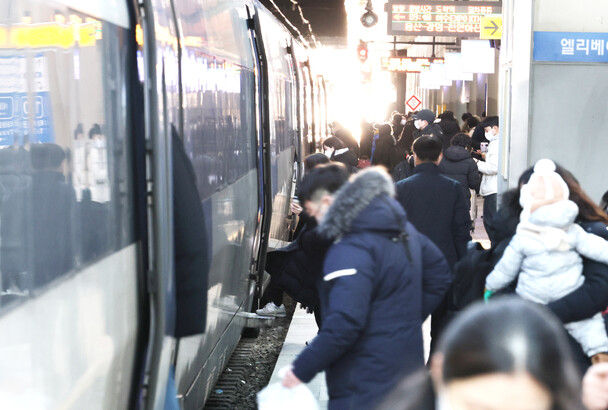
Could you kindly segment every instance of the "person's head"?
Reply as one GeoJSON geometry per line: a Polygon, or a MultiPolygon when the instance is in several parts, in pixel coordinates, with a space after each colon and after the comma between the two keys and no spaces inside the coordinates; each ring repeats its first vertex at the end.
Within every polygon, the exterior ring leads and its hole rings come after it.
{"type": "Polygon", "coordinates": [[[93,139],[98,136],[101,136],[101,129],[100,125],[95,123],[91,128],[89,131],[89,139],[93,139]]]}
{"type": "Polygon", "coordinates": [[[321,153],[313,153],[305,158],[304,163],[306,173],[307,172],[319,165],[327,164],[330,162],[328,157],[325,155],[321,153]]]}
{"type": "Polygon", "coordinates": [[[417,138],[413,143],[412,148],[414,155],[414,161],[416,166],[422,163],[431,162],[437,164],[441,161],[442,155],[442,150],[443,146],[441,141],[436,137],[429,135],[424,135],[417,138]]]}
{"type": "Polygon", "coordinates": [[[484,119],[481,123],[484,129],[485,136],[488,141],[492,141],[498,138],[499,132],[499,116],[492,116],[484,119]]]}
{"type": "Polygon", "coordinates": [[[466,112],[462,114],[461,119],[463,122],[464,123],[466,122],[468,118],[472,117],[472,114],[470,112],[466,112]]]}
{"type": "Polygon", "coordinates": [[[565,182],[560,175],[555,172],[556,166],[550,159],[541,159],[534,165],[534,171],[530,177],[528,182],[521,187],[520,196],[520,203],[526,215],[530,215],[542,206],[549,205],[569,198],[569,190],[565,182]]]}
{"type": "Polygon", "coordinates": [[[453,112],[451,111],[444,111],[443,113],[438,116],[443,120],[446,120],[455,121],[455,117],[453,112]]]}
{"type": "Polygon", "coordinates": [[[62,163],[66,157],[65,151],[58,145],[53,143],[43,143],[41,144],[33,144],[30,149],[30,155],[32,168],[36,170],[48,170],[59,171],[62,163]]]}
{"type": "Polygon", "coordinates": [[[329,208],[333,202],[333,194],[348,180],[349,172],[343,164],[339,163],[329,163],[331,164],[317,166],[308,173],[306,175],[302,181],[298,190],[298,196],[304,208],[309,216],[316,218],[318,222],[322,221],[329,208]]]}
{"type": "Polygon", "coordinates": [[[423,109],[418,112],[413,116],[414,120],[414,125],[417,129],[422,130],[428,126],[428,125],[433,123],[435,119],[435,115],[433,111],[427,109],[423,109]]]}
{"type": "Polygon", "coordinates": [[[392,115],[392,123],[393,125],[397,125],[401,124],[402,120],[403,120],[403,116],[401,114],[397,113],[396,113],[392,115]]]}
{"type": "Polygon", "coordinates": [[[580,409],[580,377],[572,359],[569,345],[563,327],[544,307],[515,297],[498,299],[487,304],[481,302],[471,307],[456,317],[442,335],[437,353],[432,356],[431,374],[440,400],[452,409],[533,410],[559,410],[580,409]]]}
{"type": "Polygon", "coordinates": [[[465,148],[467,150],[471,150],[472,146],[472,138],[466,134],[461,132],[456,134],[451,138],[450,143],[451,146],[457,146],[465,148]]]}
{"type": "Polygon", "coordinates": [[[391,135],[392,129],[390,125],[385,123],[378,125],[378,133],[380,137],[388,137],[391,135]]]}
{"type": "Polygon", "coordinates": [[[325,154],[329,159],[333,155],[334,151],[339,150],[345,148],[345,145],[338,137],[332,136],[330,137],[329,137],[323,141],[323,149],[325,154]]]}

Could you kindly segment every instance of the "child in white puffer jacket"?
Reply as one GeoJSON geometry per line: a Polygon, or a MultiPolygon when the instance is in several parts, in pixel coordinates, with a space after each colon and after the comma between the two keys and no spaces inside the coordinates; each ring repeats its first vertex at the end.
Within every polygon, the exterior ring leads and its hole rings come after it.
{"type": "MultiPolygon", "coordinates": [[[[551,160],[543,159],[537,162],[529,182],[521,188],[520,204],[524,207],[516,232],[500,260],[486,279],[486,298],[494,292],[506,286],[515,280],[519,274],[516,290],[517,294],[524,298],[538,303],[547,304],[572,292],[583,284],[582,260],[579,254],[602,263],[608,263],[608,242],[598,236],[586,232],[574,222],[579,212],[577,205],[568,199],[569,193],[567,185],[555,171],[555,165],[551,160]]],[[[608,361],[608,339],[601,314],[599,312],[591,318],[566,324],[566,329],[581,345],[583,349],[593,362],[608,361]]]]}

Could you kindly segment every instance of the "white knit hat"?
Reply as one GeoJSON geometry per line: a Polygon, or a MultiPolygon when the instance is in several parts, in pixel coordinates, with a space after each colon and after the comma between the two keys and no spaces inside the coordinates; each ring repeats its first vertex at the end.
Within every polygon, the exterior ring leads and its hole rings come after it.
{"type": "Polygon", "coordinates": [[[532,213],[541,206],[548,205],[563,200],[567,200],[569,196],[569,190],[565,182],[560,175],[555,172],[556,167],[554,162],[548,159],[541,159],[534,165],[534,171],[529,180],[521,189],[520,198],[520,203],[524,210],[528,215],[532,213]]]}

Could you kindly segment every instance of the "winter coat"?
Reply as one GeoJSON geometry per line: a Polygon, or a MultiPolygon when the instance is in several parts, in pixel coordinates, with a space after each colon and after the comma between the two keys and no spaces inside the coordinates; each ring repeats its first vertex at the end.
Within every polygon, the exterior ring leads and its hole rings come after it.
{"type": "Polygon", "coordinates": [[[312,309],[316,308],[319,303],[319,298],[316,283],[321,278],[323,261],[327,250],[332,242],[319,234],[317,228],[315,220],[311,218],[308,223],[304,226],[294,241],[285,247],[268,253],[265,269],[272,277],[273,282],[287,293],[296,301],[312,309]]]}
{"type": "Polygon", "coordinates": [[[407,153],[411,153],[413,141],[414,141],[414,133],[417,131],[414,125],[414,121],[411,120],[406,123],[400,136],[397,140],[396,145],[397,149],[403,156],[407,153]]]}
{"type": "Polygon", "coordinates": [[[320,232],[334,241],[325,258],[320,291],[323,323],[319,333],[293,363],[293,372],[301,381],[308,382],[319,372],[325,370],[330,400],[328,409],[369,409],[379,402],[404,374],[412,373],[424,366],[421,324],[442,299],[450,283],[449,271],[445,260],[436,246],[407,222],[405,213],[394,199],[394,185],[388,176],[373,166],[362,171],[336,193],[334,201],[319,228],[320,232]]]}
{"type": "Polygon", "coordinates": [[[472,146],[475,151],[480,149],[480,146],[481,142],[489,142],[486,138],[485,136],[484,127],[482,127],[481,124],[477,125],[471,137],[472,139],[472,146]]]}
{"type": "Polygon", "coordinates": [[[357,171],[358,159],[354,152],[346,147],[345,149],[337,150],[332,154],[331,160],[335,162],[339,162],[344,164],[350,173],[353,173],[357,171]]]}
{"type": "Polygon", "coordinates": [[[499,262],[486,280],[486,288],[497,291],[518,278],[516,292],[524,298],[544,304],[566,295],[581,286],[584,281],[582,274],[582,260],[579,254],[604,263],[608,263],[608,242],[598,236],[585,232],[583,228],[573,222],[578,214],[578,208],[573,201],[564,200],[548,205],[542,206],[530,215],[529,220],[520,222],[514,235],[499,262]]]}
{"type": "Polygon", "coordinates": [[[478,191],[481,180],[477,165],[469,153],[465,148],[458,146],[451,146],[443,152],[443,159],[439,165],[439,169],[440,173],[461,183],[463,192],[470,208],[470,189],[478,191]]]}
{"type": "Polygon", "coordinates": [[[333,134],[345,144],[358,160],[360,153],[360,149],[359,144],[350,132],[346,129],[339,129],[333,134]]]}
{"type": "Polygon", "coordinates": [[[469,209],[460,184],[452,179],[440,175],[438,166],[432,163],[421,163],[414,168],[414,175],[396,184],[397,198],[407,213],[409,221],[423,234],[433,241],[442,251],[451,268],[466,252],[467,244],[470,239],[470,220],[469,209]]]}
{"type": "Polygon", "coordinates": [[[405,159],[397,164],[394,168],[392,174],[393,180],[396,182],[407,178],[413,175],[413,161],[411,161],[412,157],[407,158],[409,159],[405,159]]]}
{"type": "Polygon", "coordinates": [[[439,126],[441,127],[444,137],[442,138],[443,146],[444,151],[450,147],[452,137],[461,131],[459,125],[458,127],[458,123],[455,119],[453,120],[447,119],[443,119],[439,122],[439,126]]]}
{"type": "Polygon", "coordinates": [[[485,161],[478,161],[477,164],[479,172],[483,173],[479,192],[482,196],[486,196],[497,193],[498,176],[497,178],[498,170],[499,151],[498,139],[495,139],[488,144],[488,149],[485,157],[485,161]]]}
{"type": "Polygon", "coordinates": [[[434,123],[433,124],[429,124],[423,129],[414,131],[413,136],[414,136],[414,140],[419,137],[425,135],[430,135],[434,136],[438,138],[443,142],[445,137],[441,128],[438,124],[434,123]]]}
{"type": "MultiPolygon", "coordinates": [[[[515,235],[505,250],[503,256],[486,280],[486,288],[490,290],[499,290],[518,278],[516,291],[520,296],[537,303],[545,304],[568,294],[580,287],[584,281],[582,274],[582,260],[579,254],[604,263],[608,263],[608,242],[597,236],[586,232],[578,225],[573,223],[578,214],[578,207],[572,201],[563,200],[540,208],[530,215],[529,220],[520,222],[515,235]]],[[[578,341],[589,356],[601,352],[608,351],[608,341],[601,316],[597,311],[595,316],[581,321],[573,322],[566,325],[568,331],[578,341]]]]}
{"type": "Polygon", "coordinates": [[[393,138],[390,134],[380,134],[375,143],[375,147],[372,160],[372,165],[381,165],[385,167],[390,172],[395,164],[392,163],[393,159],[393,153],[395,145],[393,138]]]}

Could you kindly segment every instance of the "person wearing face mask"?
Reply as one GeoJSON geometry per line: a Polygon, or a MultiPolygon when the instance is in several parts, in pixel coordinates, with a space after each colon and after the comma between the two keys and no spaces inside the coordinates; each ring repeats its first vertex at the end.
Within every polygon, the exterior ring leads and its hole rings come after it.
{"type": "Polygon", "coordinates": [[[372,409],[404,375],[413,373],[424,367],[422,323],[441,301],[451,282],[449,268],[440,250],[425,236],[419,233],[407,219],[406,213],[395,199],[395,189],[392,179],[382,167],[369,167],[347,180],[347,176],[337,163],[313,169],[301,182],[299,195],[308,214],[319,222],[318,233],[332,242],[323,263],[322,280],[317,281],[321,303],[322,325],[318,334],[297,357],[281,382],[285,387],[292,388],[303,382],[309,382],[318,372],[325,371],[329,398],[328,410],[347,409],[372,409]]]}
{"type": "Polygon", "coordinates": [[[344,144],[338,137],[332,136],[323,141],[323,147],[324,153],[330,160],[330,161],[343,163],[351,173],[357,172],[358,159],[355,153],[344,144]]]}
{"type": "MultiPolygon", "coordinates": [[[[478,409],[499,410],[582,410],[580,375],[574,364],[563,328],[547,309],[539,305],[513,297],[503,297],[489,304],[477,303],[466,310],[452,322],[442,337],[438,351],[432,356],[430,372],[422,371],[402,381],[377,410],[474,410],[478,409]]],[[[591,375],[586,401],[595,403],[592,409],[602,409],[604,387],[595,375],[591,375]]]]}
{"type": "Polygon", "coordinates": [[[444,142],[445,136],[442,129],[439,125],[434,123],[435,119],[435,115],[433,111],[426,109],[424,109],[413,115],[414,121],[414,125],[417,129],[414,133],[414,139],[415,139],[423,135],[428,135],[433,136],[439,138],[442,142],[443,146],[449,146],[449,140],[445,144],[444,142]]]}
{"type": "Polygon", "coordinates": [[[484,161],[477,161],[478,170],[482,175],[482,179],[479,193],[484,197],[483,216],[484,227],[487,233],[492,246],[496,246],[495,233],[492,224],[492,218],[496,212],[497,204],[497,189],[498,181],[497,177],[498,171],[498,157],[499,116],[492,116],[484,119],[480,125],[484,128],[485,136],[489,143],[487,148],[487,152],[482,155],[484,161]]]}

